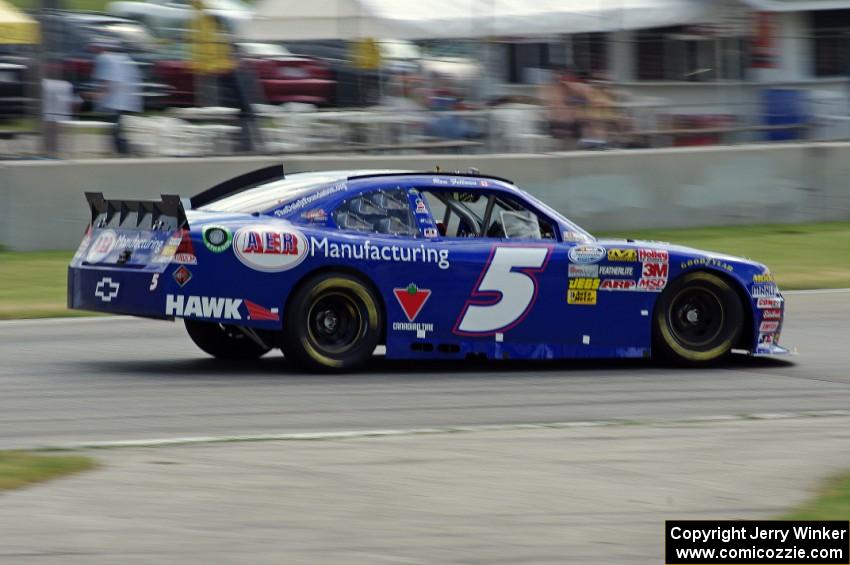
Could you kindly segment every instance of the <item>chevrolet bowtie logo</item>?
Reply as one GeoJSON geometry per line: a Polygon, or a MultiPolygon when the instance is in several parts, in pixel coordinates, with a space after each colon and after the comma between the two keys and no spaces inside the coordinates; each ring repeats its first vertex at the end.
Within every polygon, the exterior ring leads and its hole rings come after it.
{"type": "Polygon", "coordinates": [[[121,283],[114,283],[110,277],[105,277],[96,284],[95,296],[99,298],[104,302],[111,302],[113,298],[117,297],[121,283]]]}

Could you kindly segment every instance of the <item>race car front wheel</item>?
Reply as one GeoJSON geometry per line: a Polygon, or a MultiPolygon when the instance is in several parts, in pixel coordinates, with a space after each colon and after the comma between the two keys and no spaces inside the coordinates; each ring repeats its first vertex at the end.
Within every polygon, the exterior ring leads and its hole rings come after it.
{"type": "Polygon", "coordinates": [[[380,339],[381,329],[381,314],[378,298],[371,289],[358,278],[345,273],[325,273],[309,279],[296,290],[290,299],[285,318],[283,348],[285,355],[298,365],[311,370],[330,371],[351,370],[365,363],[371,356],[380,339]]]}
{"type": "Polygon", "coordinates": [[[207,353],[217,358],[235,360],[243,360],[259,358],[271,349],[263,346],[235,327],[216,323],[185,319],[184,323],[188,333],[193,342],[201,349],[207,353]]]}
{"type": "Polygon", "coordinates": [[[673,281],[661,295],[655,309],[653,350],[666,359],[687,364],[706,364],[728,355],[741,333],[744,316],[740,299],[732,286],[723,278],[708,272],[693,272],[673,281]]]}

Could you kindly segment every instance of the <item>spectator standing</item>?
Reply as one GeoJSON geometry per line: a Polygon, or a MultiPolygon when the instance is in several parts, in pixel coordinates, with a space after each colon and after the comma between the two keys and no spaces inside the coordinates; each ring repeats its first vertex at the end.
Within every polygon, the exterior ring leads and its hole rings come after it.
{"type": "Polygon", "coordinates": [[[551,82],[543,87],[541,97],[545,107],[547,123],[550,135],[559,141],[562,149],[571,149],[575,147],[576,141],[582,137],[582,123],[584,115],[584,110],[587,104],[587,91],[570,68],[564,67],[553,70],[551,82]]]}
{"type": "Polygon", "coordinates": [[[42,108],[45,132],[44,137],[44,153],[50,157],[56,157],[60,151],[59,140],[59,123],[73,119],[74,108],[81,100],[75,93],[70,82],[59,79],[43,78],[42,83],[42,108]]]}
{"type": "Polygon", "coordinates": [[[96,110],[103,113],[114,124],[113,131],[114,150],[120,155],[126,155],[130,153],[128,144],[123,132],[122,115],[142,112],[142,100],[140,92],[141,75],[135,62],[122,50],[117,42],[110,40],[100,40],[93,46],[98,53],[94,63],[94,78],[97,83],[97,88],[94,94],[96,110]]]}

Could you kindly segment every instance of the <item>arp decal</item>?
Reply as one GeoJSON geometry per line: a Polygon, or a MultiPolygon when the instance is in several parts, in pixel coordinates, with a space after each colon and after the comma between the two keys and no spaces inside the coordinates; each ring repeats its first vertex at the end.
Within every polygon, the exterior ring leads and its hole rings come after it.
{"type": "Polygon", "coordinates": [[[612,291],[625,290],[635,290],[637,285],[636,281],[628,279],[603,279],[599,287],[600,290],[608,290],[612,291]]]}
{"type": "Polygon", "coordinates": [[[597,263],[605,257],[605,250],[603,247],[596,245],[579,245],[571,248],[570,249],[568,254],[570,262],[580,264],[590,264],[597,263]]]}
{"type": "Polygon", "coordinates": [[[394,288],[393,293],[409,322],[413,322],[431,295],[431,290],[418,288],[414,283],[410,283],[407,287],[401,288],[394,288]]]}
{"type": "Polygon", "coordinates": [[[291,269],[299,265],[306,258],[308,251],[308,242],[301,232],[288,227],[282,228],[260,225],[246,226],[238,230],[233,239],[233,250],[240,262],[254,270],[269,272],[279,272],[291,269]]]}
{"type": "Polygon", "coordinates": [[[453,332],[462,335],[490,335],[506,331],[522,322],[534,304],[538,293],[538,283],[534,275],[545,270],[552,250],[550,246],[497,246],[493,247],[487,263],[472,291],[472,298],[466,303],[455,324],[453,332]]]}

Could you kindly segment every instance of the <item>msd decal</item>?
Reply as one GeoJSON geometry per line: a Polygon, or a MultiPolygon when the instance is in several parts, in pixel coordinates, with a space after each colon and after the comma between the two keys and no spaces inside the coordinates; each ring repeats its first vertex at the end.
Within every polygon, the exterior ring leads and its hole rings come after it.
{"type": "Polygon", "coordinates": [[[237,231],[233,239],[233,250],[240,262],[252,269],[267,272],[280,272],[294,268],[302,262],[307,254],[307,242],[304,236],[299,231],[289,228],[283,229],[266,226],[248,226],[237,231]]]}
{"type": "Polygon", "coordinates": [[[431,295],[431,290],[418,288],[414,283],[410,283],[407,287],[401,288],[394,288],[393,293],[398,302],[405,314],[409,322],[413,322],[420,312],[431,295]]]}

